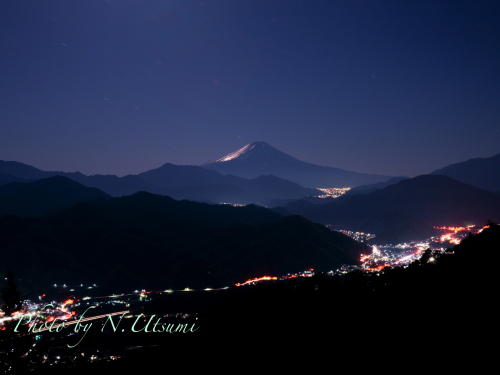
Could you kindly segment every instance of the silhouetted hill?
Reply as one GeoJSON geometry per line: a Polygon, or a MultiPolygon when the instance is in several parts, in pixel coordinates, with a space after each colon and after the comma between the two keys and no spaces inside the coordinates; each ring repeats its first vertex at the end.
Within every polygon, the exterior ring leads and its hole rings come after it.
{"type": "Polygon", "coordinates": [[[236,151],[225,156],[217,160],[203,164],[202,167],[216,171],[225,175],[229,174],[246,178],[253,178],[263,175],[274,175],[297,183],[302,186],[318,188],[343,187],[351,187],[379,182],[389,180],[390,176],[373,175],[347,171],[342,169],[329,167],[324,167],[301,161],[276,149],[265,142],[253,142],[236,151]]]}
{"type": "Polygon", "coordinates": [[[39,169],[19,162],[11,161],[6,161],[0,160],[0,172],[28,180],[35,180],[54,176],[58,172],[49,172],[43,171],[39,169]]]}
{"type": "MultiPolygon", "coordinates": [[[[0,161],[0,173],[9,173],[14,177],[33,180],[59,175],[67,177],[89,187],[95,187],[115,197],[134,194],[139,191],[145,191],[157,194],[167,194],[179,199],[187,199],[199,201],[209,200],[217,202],[223,202],[244,204],[255,203],[261,204],[274,198],[289,199],[297,199],[309,195],[319,195],[319,191],[315,189],[304,188],[293,182],[273,176],[263,176],[250,180],[234,176],[224,176],[217,172],[208,170],[197,166],[180,166],[167,163],[160,167],[137,175],[130,175],[122,177],[111,175],[99,175],[87,176],[79,172],[47,172],[21,163],[0,161]],[[220,186],[218,192],[216,186],[220,186]]],[[[0,186],[2,178],[0,174],[0,186]]]]}
{"type": "Polygon", "coordinates": [[[341,226],[347,229],[358,230],[379,235],[387,241],[399,239],[409,240],[422,239],[432,232],[432,226],[458,226],[471,223],[482,226],[488,219],[495,220],[500,220],[500,200],[498,196],[490,192],[457,181],[445,176],[433,175],[424,175],[402,181],[371,193],[337,198],[336,202],[315,207],[309,210],[300,210],[294,211],[316,222],[341,226]],[[424,237],[414,237],[419,233],[424,237]]]}
{"type": "Polygon", "coordinates": [[[138,174],[138,177],[157,187],[170,188],[175,188],[196,186],[223,183],[230,183],[238,178],[234,179],[230,177],[225,178],[219,173],[196,166],[182,165],[175,165],[170,163],[166,163],[160,167],[138,174]]]}
{"type": "Polygon", "coordinates": [[[432,172],[431,175],[444,175],[465,183],[490,191],[496,191],[500,190],[500,154],[487,158],[478,158],[470,159],[466,161],[450,165],[432,172]]]}
{"type": "MultiPolygon", "coordinates": [[[[118,351],[123,358],[113,361],[97,361],[79,364],[63,360],[55,366],[38,367],[61,373],[126,373],[149,372],[165,365],[165,354],[194,371],[203,370],[210,361],[220,361],[221,356],[260,372],[262,361],[248,361],[249,355],[260,350],[259,359],[272,360],[283,358],[284,371],[297,369],[297,361],[288,361],[290,354],[297,356],[311,366],[311,357],[315,365],[325,367],[331,364],[332,356],[350,367],[361,359],[370,361],[368,366],[389,356],[395,361],[401,357],[407,363],[409,354],[422,355],[420,360],[427,367],[439,363],[451,368],[464,362],[452,360],[464,356],[476,362],[484,357],[487,349],[491,349],[491,336],[497,321],[496,306],[498,245],[500,240],[500,226],[493,225],[481,233],[444,252],[432,253],[426,250],[421,259],[403,268],[387,268],[375,273],[351,272],[343,276],[329,276],[323,273],[298,281],[278,282],[231,289],[223,294],[206,296],[203,304],[208,305],[206,299],[217,300],[216,304],[190,318],[181,320],[188,327],[197,327],[194,332],[174,335],[156,332],[130,332],[131,323],[119,323],[127,328],[124,333],[103,334],[99,329],[91,330],[77,349],[81,353],[87,348],[118,351]],[[430,343],[438,349],[436,353],[422,351],[422,347],[430,343]],[[132,350],[122,350],[131,345],[137,346],[132,350]]],[[[146,317],[138,321],[139,329],[144,327],[149,316],[161,317],[163,322],[179,322],[165,319],[164,314],[181,296],[156,295],[153,300],[133,309],[134,314],[144,313],[146,317]]],[[[54,356],[53,348],[66,348],[66,342],[75,342],[46,333],[34,348],[32,337],[27,337],[25,347],[39,353],[33,360],[43,363],[44,353],[41,347],[54,356]]],[[[29,369],[30,362],[14,362],[17,367],[29,369]]],[[[189,305],[187,298],[179,306],[189,305]]],[[[69,357],[75,355],[72,351],[64,353],[69,357]]]]}
{"type": "Polygon", "coordinates": [[[0,187],[0,216],[9,214],[21,216],[38,216],[53,210],[70,207],[79,202],[94,200],[100,198],[111,198],[107,194],[95,188],[90,188],[82,185],[65,177],[59,176],[55,176],[27,183],[19,182],[13,182],[0,187]]]}
{"type": "Polygon", "coordinates": [[[114,197],[118,197],[126,195],[131,195],[139,191],[147,191],[153,193],[158,193],[158,188],[134,175],[129,175],[121,177],[113,175],[97,175],[87,176],[75,171],[74,173],[64,173],[63,175],[86,186],[98,188],[103,191],[114,197]]]}
{"type": "MultiPolygon", "coordinates": [[[[495,295],[497,280],[494,260],[498,260],[498,244],[500,240],[500,226],[493,225],[481,233],[467,239],[452,249],[442,253],[425,252],[421,259],[412,263],[408,268],[386,268],[378,273],[351,272],[343,277],[318,274],[309,279],[289,284],[272,284],[255,288],[244,295],[230,299],[201,315],[200,319],[208,329],[199,334],[210,340],[216,332],[228,342],[242,336],[249,343],[259,339],[265,331],[266,342],[290,342],[303,335],[312,343],[322,342],[323,337],[338,337],[340,342],[338,352],[353,358],[359,358],[359,351],[352,353],[352,348],[364,342],[361,338],[375,334],[378,345],[369,348],[380,356],[417,350],[426,342],[432,342],[450,353],[482,337],[487,347],[489,331],[496,321],[492,296],[495,295]]],[[[315,345],[309,350],[307,345],[302,351],[314,356],[323,345],[315,345]]],[[[227,350],[236,356],[242,350],[240,345],[232,351],[229,344],[227,350]]]]}
{"type": "Polygon", "coordinates": [[[4,173],[0,173],[0,186],[3,185],[7,184],[11,182],[30,182],[31,180],[26,179],[14,176],[4,173]]]}
{"type": "Polygon", "coordinates": [[[288,216],[293,215],[295,214],[291,212],[284,208],[280,206],[276,207],[271,208],[272,211],[278,213],[283,216],[288,216]]]}
{"type": "Polygon", "coordinates": [[[319,190],[305,188],[295,183],[271,175],[258,177],[250,180],[230,175],[224,176],[219,173],[196,166],[180,166],[167,163],[159,168],[142,173],[137,176],[154,185],[162,188],[160,192],[182,199],[191,199],[199,201],[205,199],[222,202],[239,203],[243,204],[252,202],[259,203],[274,198],[298,198],[308,195],[319,195],[319,190]],[[218,193],[213,190],[216,184],[222,188],[218,193]]]}
{"type": "Polygon", "coordinates": [[[139,178],[131,175],[122,177],[118,177],[113,175],[99,175],[87,176],[79,172],[67,172],[43,171],[39,169],[22,163],[11,161],[0,161],[0,173],[6,173],[27,180],[37,180],[54,176],[63,176],[80,183],[85,186],[97,188],[112,196],[130,195],[139,191],[146,191],[155,192],[155,187],[139,178]]]}
{"type": "Polygon", "coordinates": [[[270,201],[265,203],[266,206],[271,208],[275,207],[284,206],[290,203],[295,202],[299,200],[305,201],[316,205],[320,204],[324,204],[331,203],[335,202],[336,198],[331,197],[321,198],[318,196],[307,196],[299,199],[274,199],[270,201]]]}
{"type": "Polygon", "coordinates": [[[26,287],[35,289],[54,284],[76,285],[94,283],[123,291],[140,288],[218,287],[242,281],[248,276],[258,277],[269,271],[279,273],[296,272],[312,267],[336,267],[345,262],[356,262],[359,253],[367,251],[365,246],[302,218],[285,218],[267,209],[253,205],[238,207],[205,204],[188,201],[176,201],[170,198],[143,192],[130,196],[101,200],[75,206],[48,217],[36,218],[21,218],[10,216],[0,218],[0,255],[5,265],[9,265],[22,280],[32,280],[26,287]]]}
{"type": "Polygon", "coordinates": [[[316,224],[298,215],[293,215],[282,219],[277,222],[251,228],[244,226],[232,226],[212,237],[201,249],[204,255],[211,258],[218,259],[218,263],[230,269],[234,269],[246,278],[267,275],[275,276],[310,268],[317,270],[328,271],[334,269],[345,263],[354,264],[361,253],[369,251],[365,245],[356,242],[338,232],[334,232],[322,225],[316,224]]]}
{"type": "Polygon", "coordinates": [[[208,200],[217,203],[215,204],[228,203],[239,204],[260,203],[261,199],[257,196],[253,195],[242,189],[236,186],[228,184],[212,184],[208,185],[202,185],[176,188],[166,189],[158,189],[162,195],[166,195],[178,200],[184,199],[198,202],[202,202],[208,200]]]}
{"type": "Polygon", "coordinates": [[[381,189],[399,182],[403,180],[410,178],[408,177],[400,176],[402,177],[394,177],[387,181],[374,184],[366,185],[359,186],[349,190],[345,193],[345,196],[353,195],[358,194],[367,194],[379,189],[381,189]]]}
{"type": "Polygon", "coordinates": [[[284,208],[292,212],[299,211],[306,211],[312,209],[314,209],[316,205],[312,203],[305,200],[298,200],[285,204],[284,208]]]}
{"type": "Polygon", "coordinates": [[[275,197],[279,197],[283,199],[292,198],[290,199],[296,198],[295,199],[303,197],[307,195],[320,195],[322,192],[316,189],[305,188],[294,182],[271,175],[262,175],[254,179],[246,180],[246,179],[239,182],[235,182],[234,184],[257,196],[262,197],[261,199],[270,199],[275,197]]]}

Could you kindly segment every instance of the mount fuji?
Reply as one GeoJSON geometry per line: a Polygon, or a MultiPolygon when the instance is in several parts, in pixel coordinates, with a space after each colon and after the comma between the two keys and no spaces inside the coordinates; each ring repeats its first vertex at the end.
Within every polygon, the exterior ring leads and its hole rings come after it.
{"type": "Polygon", "coordinates": [[[358,173],[337,168],[321,166],[305,162],[295,158],[273,147],[265,142],[253,142],[219,159],[203,164],[202,167],[213,170],[225,175],[229,174],[246,178],[255,178],[262,175],[272,175],[295,182],[302,186],[318,188],[333,188],[352,187],[383,182],[395,177],[379,175],[358,173]]]}

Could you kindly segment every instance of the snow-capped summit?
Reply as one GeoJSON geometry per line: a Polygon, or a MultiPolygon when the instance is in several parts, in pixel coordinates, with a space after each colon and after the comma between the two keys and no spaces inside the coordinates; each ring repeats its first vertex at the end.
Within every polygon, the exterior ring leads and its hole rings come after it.
{"type": "Polygon", "coordinates": [[[352,187],[367,184],[381,182],[388,180],[390,176],[371,175],[358,173],[330,167],[323,167],[302,161],[278,150],[265,142],[261,141],[259,142],[253,142],[219,159],[203,164],[202,167],[217,171],[223,174],[229,174],[247,178],[254,178],[264,175],[272,174],[281,178],[287,179],[307,187],[352,187]]]}
{"type": "Polygon", "coordinates": [[[301,161],[290,156],[280,151],[265,142],[261,141],[259,142],[253,142],[236,151],[232,152],[221,158],[204,164],[201,166],[211,169],[210,165],[220,163],[239,161],[262,163],[264,165],[271,165],[275,163],[282,163],[286,161],[289,163],[293,163],[297,162],[302,163],[301,161]]]}
{"type": "MultiPolygon", "coordinates": [[[[253,149],[256,146],[257,142],[253,142],[236,151],[225,156],[213,162],[223,162],[231,160],[239,157],[253,149]]],[[[210,164],[211,162],[207,163],[205,164],[210,164]]]]}

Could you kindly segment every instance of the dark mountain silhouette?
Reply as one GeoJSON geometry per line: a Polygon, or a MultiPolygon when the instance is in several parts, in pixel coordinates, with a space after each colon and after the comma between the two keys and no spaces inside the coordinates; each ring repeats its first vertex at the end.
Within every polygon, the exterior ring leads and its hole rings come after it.
{"type": "MultiPolygon", "coordinates": [[[[105,335],[100,329],[90,330],[78,350],[99,348],[101,352],[122,350],[122,359],[78,364],[62,360],[60,364],[43,367],[45,354],[75,356],[66,350],[66,342],[73,343],[63,336],[47,335],[33,348],[33,336],[24,337],[23,347],[30,348],[39,355],[31,360],[14,362],[18,372],[28,372],[33,362],[46,372],[87,374],[89,370],[98,373],[139,373],[165,366],[165,353],[178,362],[187,363],[191,370],[193,355],[200,361],[195,370],[206,368],[206,364],[223,353],[234,362],[248,364],[258,372],[262,366],[260,361],[253,366],[247,355],[264,345],[261,357],[272,360],[282,352],[268,349],[269,343],[283,343],[282,347],[288,348],[290,343],[296,343],[291,350],[309,363],[313,357],[315,365],[326,366],[331,364],[332,353],[350,364],[360,360],[359,346],[370,340],[367,335],[376,334],[376,344],[370,346],[368,351],[362,353],[363,359],[375,363],[388,354],[406,359],[409,353],[420,353],[424,342],[431,342],[440,348],[437,354],[425,354],[420,360],[426,367],[441,364],[450,367],[450,359],[457,355],[463,355],[477,362],[491,345],[491,333],[497,321],[494,297],[497,291],[497,264],[500,227],[493,225],[481,233],[463,240],[461,244],[442,252],[425,251],[421,259],[406,267],[386,268],[376,273],[351,272],[343,276],[317,273],[313,277],[286,282],[274,282],[216,292],[182,293],[155,295],[152,300],[132,307],[132,314],[154,315],[175,326],[180,321],[188,327],[195,323],[197,331],[175,336],[175,345],[162,334],[131,331],[130,327],[135,319],[124,319],[120,326],[126,327],[125,332],[105,335]],[[165,319],[165,313],[184,311],[197,312],[196,317],[174,320],[165,319]],[[324,337],[340,337],[339,343],[324,346],[324,337]],[[131,345],[138,345],[134,350],[123,350],[131,345]],[[307,338],[306,346],[301,340],[302,336],[307,338]],[[471,339],[476,344],[471,348],[471,339]]],[[[283,361],[283,368],[293,370],[297,367],[296,361],[283,361]]],[[[140,320],[140,329],[146,325],[146,318],[140,320]]]]}
{"type": "Polygon", "coordinates": [[[386,187],[397,183],[403,180],[408,179],[410,178],[408,177],[402,176],[400,177],[394,177],[387,181],[374,184],[366,185],[359,186],[349,190],[345,193],[345,196],[353,195],[358,194],[367,194],[372,192],[386,187]]]}
{"type": "MultiPolygon", "coordinates": [[[[392,353],[403,353],[418,351],[423,342],[430,340],[440,345],[446,353],[446,362],[451,354],[461,353],[471,355],[471,350],[460,351],[471,338],[486,345],[489,332],[497,322],[491,298],[497,291],[496,261],[477,262],[477,259],[491,260],[498,259],[498,245],[500,238],[500,227],[495,225],[475,236],[465,239],[460,245],[441,253],[425,252],[421,259],[412,263],[409,267],[386,268],[380,273],[351,272],[343,277],[318,274],[305,280],[286,284],[270,284],[249,290],[246,294],[234,297],[199,315],[209,329],[199,333],[207,339],[199,346],[200,351],[210,343],[214,335],[225,338],[227,352],[243,361],[248,352],[242,350],[242,345],[234,346],[233,342],[242,336],[250,346],[262,338],[262,332],[266,332],[266,342],[294,342],[298,334],[307,336],[311,343],[322,342],[323,337],[341,337],[342,344],[334,352],[356,362],[360,353],[353,353],[352,348],[360,344],[370,328],[360,322],[369,319],[376,327],[372,329],[379,333],[379,327],[393,327],[412,326],[404,330],[387,328],[376,338],[379,344],[370,349],[377,353],[373,358],[385,356],[389,347],[392,353]],[[316,330],[312,327],[322,327],[316,330]]],[[[303,346],[300,352],[310,358],[323,350],[319,345],[303,346]]],[[[217,346],[210,355],[216,355],[221,349],[217,346]]],[[[329,357],[325,354],[324,361],[326,366],[329,357]]],[[[141,363],[148,361],[144,356],[141,363]]]]}
{"type": "Polygon", "coordinates": [[[331,203],[335,202],[336,198],[331,197],[321,198],[318,196],[308,196],[298,199],[274,199],[270,201],[265,203],[265,206],[268,207],[272,208],[281,206],[283,207],[288,204],[299,200],[308,202],[314,204],[314,205],[331,203]]]}
{"type": "Polygon", "coordinates": [[[78,172],[71,173],[63,172],[47,172],[21,163],[0,161],[0,173],[5,173],[16,178],[35,180],[59,175],[67,177],[89,187],[95,187],[115,197],[134,194],[139,191],[146,191],[151,193],[172,195],[177,199],[189,199],[199,201],[210,200],[218,203],[223,202],[246,204],[253,203],[263,203],[275,198],[286,199],[297,199],[309,195],[317,195],[321,193],[317,190],[305,188],[293,182],[273,176],[261,176],[252,180],[234,176],[224,176],[217,172],[208,170],[197,166],[180,166],[167,163],[160,167],[137,175],[130,175],[122,177],[111,175],[99,175],[87,176],[78,172]],[[217,192],[216,184],[221,188],[217,192]]]}
{"type": "MultiPolygon", "coordinates": [[[[4,173],[27,180],[34,180],[51,177],[57,174],[58,172],[46,172],[34,167],[21,163],[13,161],[6,161],[0,160],[0,173],[4,173]]],[[[65,172],[59,172],[60,174],[65,172]]]]}
{"type": "Polygon", "coordinates": [[[318,195],[322,193],[316,189],[305,188],[294,182],[279,178],[274,175],[262,175],[256,178],[248,180],[244,180],[239,183],[235,182],[234,184],[254,194],[267,199],[273,198],[278,196],[284,199],[289,198],[298,198],[307,195],[318,195]]]}
{"type": "Polygon", "coordinates": [[[349,237],[312,222],[298,215],[292,215],[270,224],[250,228],[243,226],[232,226],[211,237],[204,245],[201,250],[207,257],[218,259],[218,263],[228,268],[237,269],[248,279],[257,275],[282,275],[291,270],[300,270],[300,264],[305,269],[310,268],[326,271],[333,269],[344,263],[355,263],[363,251],[369,251],[367,247],[352,241],[349,237]]]}
{"type": "Polygon", "coordinates": [[[190,186],[196,186],[220,183],[230,183],[235,180],[230,176],[225,178],[216,172],[207,170],[197,166],[184,165],[184,166],[167,163],[160,167],[138,174],[137,176],[147,182],[155,186],[166,188],[176,188],[190,186]]]}
{"type": "Polygon", "coordinates": [[[39,169],[22,163],[11,161],[0,161],[0,173],[5,173],[31,181],[56,176],[63,176],[80,183],[85,186],[97,188],[112,196],[130,195],[139,191],[154,191],[154,187],[136,176],[131,175],[122,177],[118,177],[113,175],[99,175],[87,176],[79,172],[44,171],[39,169]]]}
{"type": "Polygon", "coordinates": [[[292,212],[298,211],[305,210],[305,211],[313,209],[317,206],[316,205],[312,203],[305,200],[298,200],[287,203],[283,208],[284,208],[292,212]]]}
{"type": "MultiPolygon", "coordinates": [[[[311,203],[317,205],[331,203],[335,203],[337,198],[329,197],[324,198],[317,196],[307,196],[299,199],[274,199],[270,201],[265,203],[265,206],[272,208],[285,207],[289,204],[293,204],[295,202],[303,201],[311,203]]],[[[377,190],[388,186],[396,183],[400,181],[409,178],[407,177],[396,177],[384,182],[368,185],[363,185],[349,190],[343,195],[347,196],[359,194],[367,194],[377,190]]]]}
{"type": "Polygon", "coordinates": [[[390,176],[372,175],[352,172],[336,168],[319,166],[299,160],[280,151],[264,142],[253,142],[236,151],[216,160],[201,165],[205,168],[217,171],[225,175],[229,174],[246,178],[253,178],[263,175],[267,175],[271,174],[297,183],[302,186],[319,188],[338,187],[351,187],[385,181],[391,178],[390,176]]]}
{"type": "MultiPolygon", "coordinates": [[[[488,219],[495,220],[500,220],[500,198],[492,193],[457,181],[445,176],[435,175],[424,175],[405,180],[368,194],[362,194],[337,198],[336,202],[307,209],[291,210],[319,223],[337,225],[341,229],[357,230],[377,234],[377,243],[382,240],[391,242],[423,239],[432,233],[432,226],[457,226],[473,223],[477,225],[483,225],[488,219]]],[[[290,207],[284,206],[290,211],[290,207]]]]}
{"type": "Polygon", "coordinates": [[[184,199],[199,202],[209,201],[214,202],[217,204],[226,203],[239,204],[260,203],[261,199],[257,196],[249,193],[245,190],[233,185],[225,184],[211,184],[209,185],[204,185],[165,189],[159,189],[159,191],[162,195],[166,195],[178,200],[182,200],[184,199]]]}
{"type": "Polygon", "coordinates": [[[7,184],[11,182],[30,182],[31,180],[26,179],[14,176],[4,173],[0,173],[0,186],[3,185],[7,184]]]}
{"type": "Polygon", "coordinates": [[[157,192],[157,188],[138,177],[133,175],[129,175],[121,177],[113,175],[97,175],[87,176],[75,171],[74,173],[65,173],[63,175],[86,186],[98,188],[112,196],[117,197],[127,195],[131,195],[139,191],[157,192]]]}
{"type": "Polygon", "coordinates": [[[170,198],[143,192],[125,197],[82,203],[53,215],[39,218],[0,217],[0,254],[3,264],[10,265],[20,279],[32,281],[28,287],[40,288],[55,284],[95,283],[121,289],[144,287],[153,288],[218,287],[241,281],[247,276],[258,277],[272,271],[279,275],[315,267],[333,268],[347,262],[355,262],[359,254],[368,250],[366,246],[300,217],[284,217],[267,209],[253,205],[238,207],[205,204],[187,201],[176,201],[170,198]]]}
{"type": "Polygon", "coordinates": [[[461,182],[469,184],[490,191],[496,191],[500,190],[500,154],[487,158],[474,158],[463,162],[452,164],[441,169],[436,170],[431,173],[433,175],[445,175],[461,182]]]}
{"type": "Polygon", "coordinates": [[[90,188],[82,185],[65,177],[59,176],[55,176],[28,183],[18,182],[13,182],[0,187],[0,216],[10,214],[21,216],[38,216],[52,210],[71,207],[77,203],[93,200],[100,198],[110,198],[109,195],[95,188],[90,188]]]}
{"type": "Polygon", "coordinates": [[[155,191],[180,199],[187,199],[199,201],[207,199],[217,202],[245,203],[260,203],[275,198],[298,198],[308,195],[320,195],[320,190],[304,188],[296,183],[282,179],[272,175],[258,177],[250,180],[232,175],[223,176],[219,173],[196,166],[180,166],[167,163],[156,169],[141,173],[138,177],[159,188],[155,191]],[[216,191],[218,185],[220,190],[216,191]]]}

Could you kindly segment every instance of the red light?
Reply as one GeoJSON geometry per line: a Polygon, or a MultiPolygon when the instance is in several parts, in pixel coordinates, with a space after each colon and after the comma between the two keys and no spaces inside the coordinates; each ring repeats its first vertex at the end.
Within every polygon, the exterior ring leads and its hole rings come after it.
{"type": "Polygon", "coordinates": [[[241,286],[247,284],[249,284],[255,282],[266,280],[276,280],[279,278],[275,277],[263,276],[263,277],[250,280],[247,280],[245,283],[241,284],[240,283],[234,284],[237,286],[241,286]]]}

